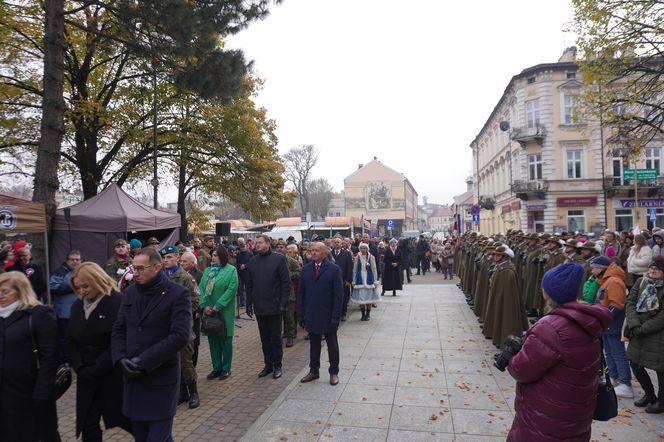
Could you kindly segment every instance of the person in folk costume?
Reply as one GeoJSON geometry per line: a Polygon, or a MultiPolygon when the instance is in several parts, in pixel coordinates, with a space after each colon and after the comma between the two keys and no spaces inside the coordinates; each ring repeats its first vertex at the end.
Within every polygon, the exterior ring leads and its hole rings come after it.
{"type": "Polygon", "coordinates": [[[482,258],[478,275],[478,281],[476,289],[474,307],[474,313],[482,323],[485,312],[487,303],[489,288],[489,278],[490,270],[494,264],[493,250],[503,244],[499,242],[488,243],[482,258]]]}
{"type": "Polygon", "coordinates": [[[528,328],[528,323],[524,308],[519,297],[518,282],[516,270],[511,260],[514,252],[505,245],[499,247],[493,252],[496,265],[491,279],[486,319],[484,323],[483,332],[486,338],[491,338],[494,345],[498,348],[502,347],[508,335],[519,335],[528,328]]]}
{"type": "Polygon", "coordinates": [[[360,243],[359,248],[359,253],[355,258],[353,264],[353,270],[352,291],[351,300],[360,306],[362,314],[361,321],[369,321],[372,304],[380,300],[377,290],[378,283],[376,262],[374,257],[369,252],[369,246],[365,243],[360,243]]]}

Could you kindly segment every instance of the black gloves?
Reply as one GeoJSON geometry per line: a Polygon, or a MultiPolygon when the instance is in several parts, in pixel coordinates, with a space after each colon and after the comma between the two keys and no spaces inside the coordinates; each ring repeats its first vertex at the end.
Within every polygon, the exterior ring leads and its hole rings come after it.
{"type": "Polygon", "coordinates": [[[119,361],[121,367],[125,375],[129,379],[134,379],[140,377],[145,371],[141,364],[141,361],[139,357],[134,357],[130,359],[124,358],[119,361]]]}

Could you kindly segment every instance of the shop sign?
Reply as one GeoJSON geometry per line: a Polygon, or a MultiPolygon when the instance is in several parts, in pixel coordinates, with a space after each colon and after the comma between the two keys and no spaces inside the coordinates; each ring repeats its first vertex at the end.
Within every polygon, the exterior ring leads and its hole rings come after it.
{"type": "MultiPolygon", "coordinates": [[[[642,207],[655,208],[664,207],[664,199],[639,199],[638,202],[638,207],[642,207]]],[[[634,202],[633,198],[628,200],[620,200],[620,207],[625,208],[634,208],[634,202]]]]}
{"type": "Polygon", "coordinates": [[[597,206],[597,196],[586,196],[584,197],[565,197],[557,198],[557,207],[568,207],[591,206],[597,206]]]}
{"type": "Polygon", "coordinates": [[[542,210],[547,209],[547,205],[545,204],[527,204],[526,206],[527,210],[542,210]]]}

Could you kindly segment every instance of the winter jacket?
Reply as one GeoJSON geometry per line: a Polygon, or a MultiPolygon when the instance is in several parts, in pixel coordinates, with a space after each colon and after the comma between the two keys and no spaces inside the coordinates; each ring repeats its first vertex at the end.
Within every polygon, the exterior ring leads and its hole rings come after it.
{"type": "Polygon", "coordinates": [[[49,284],[54,306],[54,310],[57,317],[66,319],[70,318],[70,313],[73,303],[78,299],[73,290],[70,284],[71,277],[74,272],[65,263],[52,274],[49,280],[49,284]]]}
{"type": "Polygon", "coordinates": [[[659,237],[663,239],[664,239],[664,231],[659,231],[655,233],[654,232],[652,241],[653,241],[651,248],[652,248],[653,255],[653,259],[658,256],[664,256],[664,244],[660,245],[655,241],[655,237],[659,237]]]}
{"type": "Polygon", "coordinates": [[[280,314],[286,310],[290,294],[291,283],[286,256],[269,251],[264,254],[256,254],[248,264],[248,276],[245,282],[246,296],[246,305],[257,315],[273,315],[280,314]]]}
{"type": "Polygon", "coordinates": [[[526,441],[549,442],[562,440],[587,442],[590,437],[599,379],[598,372],[600,365],[600,344],[599,339],[612,320],[612,314],[602,305],[589,305],[573,301],[562,304],[536,323],[527,333],[522,350],[509,361],[508,371],[516,381],[515,416],[507,441],[526,441]]]}
{"type": "Polygon", "coordinates": [[[589,304],[594,304],[596,299],[597,293],[599,289],[600,285],[594,275],[591,275],[585,283],[584,282],[582,293],[582,299],[589,304]]]}
{"type": "Polygon", "coordinates": [[[624,280],[625,274],[624,270],[614,263],[611,263],[609,267],[602,273],[598,279],[600,286],[598,296],[599,302],[606,307],[613,306],[623,311],[626,300],[626,289],[624,280]]]}
{"type": "Polygon", "coordinates": [[[637,254],[635,245],[631,250],[628,258],[627,265],[627,272],[633,274],[642,275],[646,273],[652,261],[653,256],[652,251],[649,246],[643,246],[637,254]]]}
{"type": "Polygon", "coordinates": [[[627,326],[632,332],[633,336],[629,341],[627,354],[630,361],[638,365],[658,371],[664,371],[664,287],[659,288],[657,295],[660,308],[652,312],[636,312],[636,305],[641,291],[645,284],[645,278],[641,278],[633,286],[628,297],[625,309],[627,326]]]}

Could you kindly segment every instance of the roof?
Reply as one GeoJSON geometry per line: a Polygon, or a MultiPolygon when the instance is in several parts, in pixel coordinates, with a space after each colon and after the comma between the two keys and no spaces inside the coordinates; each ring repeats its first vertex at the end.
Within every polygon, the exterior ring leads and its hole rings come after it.
{"type": "Polygon", "coordinates": [[[155,209],[134,199],[125,192],[117,185],[113,183],[96,196],[67,208],[71,216],[69,224],[65,219],[64,208],[58,209],[53,220],[53,230],[67,230],[93,232],[114,232],[145,231],[161,229],[177,228],[181,226],[180,215],[155,209]]]}
{"type": "Polygon", "coordinates": [[[438,208],[432,212],[429,216],[430,217],[434,217],[451,216],[452,212],[451,208],[447,207],[440,207],[442,208],[438,208]]]}
{"type": "Polygon", "coordinates": [[[344,181],[350,178],[358,173],[370,165],[375,163],[388,170],[396,174],[401,176],[404,180],[406,180],[405,176],[401,173],[390,167],[386,165],[381,162],[376,158],[375,158],[370,161],[354,171],[354,172],[344,178],[344,181]]]}

